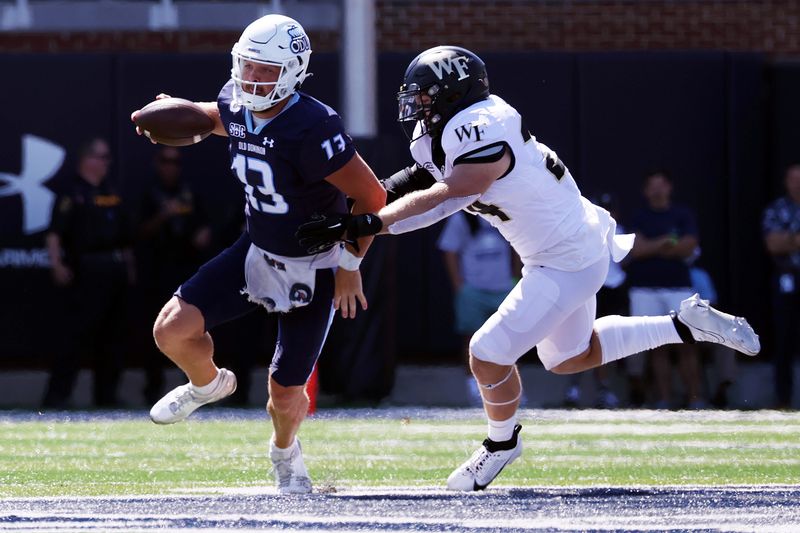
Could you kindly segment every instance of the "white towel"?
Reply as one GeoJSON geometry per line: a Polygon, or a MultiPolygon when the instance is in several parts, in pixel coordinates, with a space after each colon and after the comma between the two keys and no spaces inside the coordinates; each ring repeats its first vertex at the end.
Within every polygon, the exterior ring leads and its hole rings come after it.
{"type": "Polygon", "coordinates": [[[245,262],[246,287],[241,291],[251,301],[261,305],[271,312],[287,312],[294,308],[305,306],[312,301],[315,287],[316,270],[322,268],[329,268],[335,265],[339,254],[338,247],[317,255],[301,257],[287,257],[267,252],[251,244],[245,262]]]}

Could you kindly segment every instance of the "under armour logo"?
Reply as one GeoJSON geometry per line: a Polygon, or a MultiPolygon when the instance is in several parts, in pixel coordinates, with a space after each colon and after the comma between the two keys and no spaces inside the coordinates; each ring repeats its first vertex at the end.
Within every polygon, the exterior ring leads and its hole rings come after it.
{"type": "Polygon", "coordinates": [[[264,137],[263,142],[262,144],[266,146],[267,145],[271,148],[275,147],[274,146],[274,139],[271,139],[267,137],[264,137]]]}
{"type": "Polygon", "coordinates": [[[49,226],[52,207],[55,197],[54,193],[42,184],[47,181],[61,168],[65,153],[62,147],[42,138],[31,135],[22,135],[22,156],[21,173],[17,175],[0,172],[0,197],[21,195],[23,206],[23,230],[25,234],[32,234],[44,230],[49,226]]]}

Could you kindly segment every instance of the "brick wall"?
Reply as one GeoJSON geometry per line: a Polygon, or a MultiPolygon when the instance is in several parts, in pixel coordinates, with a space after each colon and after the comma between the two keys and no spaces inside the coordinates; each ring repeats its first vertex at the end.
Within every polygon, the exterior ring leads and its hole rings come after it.
{"type": "MultiPolygon", "coordinates": [[[[79,32],[45,33],[32,32],[8,33],[0,32],[0,50],[4,53],[89,52],[160,52],[229,53],[233,44],[239,39],[240,32],[189,31],[161,32],[141,31],[143,32],[79,32]]],[[[309,32],[314,51],[332,51],[338,48],[339,32],[309,32]]]]}
{"type": "MultiPolygon", "coordinates": [[[[647,50],[656,49],[761,51],[776,57],[800,57],[800,0],[565,0],[376,0],[378,40],[380,51],[418,51],[440,43],[458,44],[479,50],[647,50]]],[[[236,32],[204,32],[0,33],[0,48],[3,52],[90,51],[170,51],[227,52],[238,36],[236,32]]],[[[332,31],[309,31],[315,51],[336,51],[340,43],[339,33],[332,31]]]]}
{"type": "Polygon", "coordinates": [[[416,0],[379,0],[379,42],[381,50],[421,50],[443,42],[458,43],[480,50],[637,50],[660,49],[715,49],[760,51],[779,56],[800,56],[800,0],[627,0],[607,1],[585,0],[550,1],[546,0],[439,0],[435,2],[416,0]]]}

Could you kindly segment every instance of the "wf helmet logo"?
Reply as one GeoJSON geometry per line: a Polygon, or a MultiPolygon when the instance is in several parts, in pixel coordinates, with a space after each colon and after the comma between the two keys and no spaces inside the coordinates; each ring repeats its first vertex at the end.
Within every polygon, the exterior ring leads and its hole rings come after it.
{"type": "Polygon", "coordinates": [[[453,57],[447,57],[435,60],[429,65],[439,80],[443,79],[443,75],[445,72],[449,75],[453,74],[454,69],[456,70],[459,76],[458,81],[462,80],[469,77],[469,72],[467,63],[468,58],[464,56],[457,56],[453,57]]]}
{"type": "Polygon", "coordinates": [[[43,185],[61,168],[64,158],[65,152],[62,147],[42,138],[31,135],[23,135],[22,140],[22,158],[21,173],[17,175],[0,172],[0,198],[21,195],[23,205],[23,231],[26,235],[45,230],[49,226],[52,207],[55,197],[54,193],[43,185]]]}

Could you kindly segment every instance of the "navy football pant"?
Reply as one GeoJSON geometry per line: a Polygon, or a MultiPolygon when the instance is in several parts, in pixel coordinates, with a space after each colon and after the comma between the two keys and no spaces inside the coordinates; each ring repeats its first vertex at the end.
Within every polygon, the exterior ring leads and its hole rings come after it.
{"type": "MultiPolygon", "coordinates": [[[[288,387],[305,384],[321,351],[333,318],[334,273],[332,269],[319,269],[316,273],[315,289],[311,302],[307,305],[279,315],[277,344],[270,367],[272,377],[280,385],[288,387]]],[[[215,326],[252,312],[261,306],[250,301],[241,292],[246,285],[244,269],[245,259],[251,242],[246,231],[235,243],[200,268],[197,273],[179,287],[175,295],[198,308],[203,314],[206,332],[215,326]]]]}

